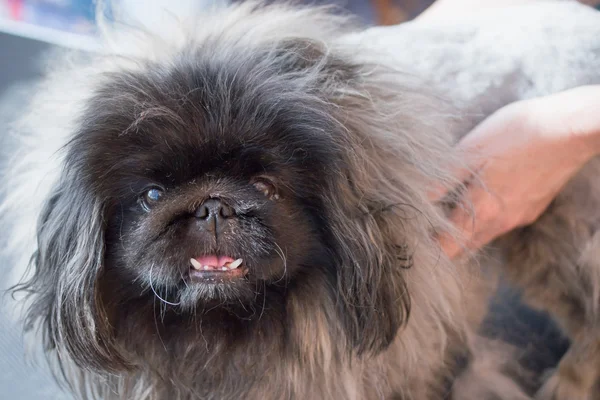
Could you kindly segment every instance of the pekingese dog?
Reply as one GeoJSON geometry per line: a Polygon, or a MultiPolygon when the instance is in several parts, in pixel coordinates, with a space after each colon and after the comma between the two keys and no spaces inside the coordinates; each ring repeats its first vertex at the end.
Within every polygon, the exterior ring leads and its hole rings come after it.
{"type": "Polygon", "coordinates": [[[365,32],[343,16],[321,8],[245,2],[181,21],[159,34],[117,25],[104,25],[105,45],[96,52],[53,57],[47,75],[13,130],[22,143],[2,186],[4,223],[10,230],[14,265],[32,267],[16,293],[26,292],[26,329],[43,334],[47,354],[77,396],[107,399],[473,399],[530,399],[537,390],[537,399],[591,399],[599,374],[598,329],[600,185],[600,161],[594,160],[568,185],[540,220],[497,241],[493,258],[482,252],[453,263],[441,253],[435,232],[450,231],[442,206],[428,201],[428,191],[440,184],[458,194],[463,184],[449,173],[462,163],[452,144],[488,114],[513,101],[600,80],[600,15],[584,6],[561,2],[523,7],[453,26],[408,23],[387,36],[377,29],[365,32]],[[507,352],[486,341],[480,326],[498,273],[522,288],[533,306],[551,312],[574,342],[554,373],[542,384],[523,385],[507,352]]]}

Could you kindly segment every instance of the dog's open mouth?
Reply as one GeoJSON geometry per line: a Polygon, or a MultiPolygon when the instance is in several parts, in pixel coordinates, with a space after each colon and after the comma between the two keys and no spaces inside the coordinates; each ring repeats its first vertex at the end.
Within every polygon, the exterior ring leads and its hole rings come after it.
{"type": "Polygon", "coordinates": [[[244,276],[247,272],[247,268],[244,266],[242,258],[234,259],[227,256],[206,255],[190,259],[190,277],[192,280],[203,281],[223,281],[235,279],[244,276]]]}

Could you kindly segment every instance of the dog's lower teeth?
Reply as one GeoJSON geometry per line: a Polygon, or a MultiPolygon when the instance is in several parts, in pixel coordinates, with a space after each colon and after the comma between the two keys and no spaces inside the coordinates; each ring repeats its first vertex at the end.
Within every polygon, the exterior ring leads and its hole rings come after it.
{"type": "Polygon", "coordinates": [[[192,258],[190,261],[192,268],[196,270],[213,271],[217,270],[226,271],[236,269],[241,265],[243,261],[241,258],[231,262],[224,263],[224,265],[220,266],[201,265],[196,259],[192,258]]]}

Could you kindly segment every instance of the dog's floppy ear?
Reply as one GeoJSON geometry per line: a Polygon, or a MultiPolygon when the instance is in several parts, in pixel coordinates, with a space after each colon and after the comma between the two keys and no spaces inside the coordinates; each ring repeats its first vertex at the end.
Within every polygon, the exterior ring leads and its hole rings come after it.
{"type": "Polygon", "coordinates": [[[430,91],[421,79],[384,66],[380,67],[347,54],[353,49],[346,48],[342,53],[334,53],[323,61],[326,80],[319,87],[326,104],[334,105],[329,110],[338,128],[331,129],[338,157],[338,168],[328,174],[331,178],[327,209],[333,237],[332,246],[337,258],[337,284],[341,319],[348,338],[358,353],[381,351],[394,340],[400,328],[408,322],[411,310],[411,296],[418,298],[419,310],[430,308],[432,313],[444,313],[445,295],[424,296],[411,290],[416,277],[423,279],[440,261],[432,233],[451,227],[427,199],[428,188],[436,181],[455,187],[449,166],[459,165],[446,132],[437,128],[449,125],[452,107],[430,91]],[[413,269],[413,258],[418,265],[413,269]]]}
{"type": "MultiPolygon", "coordinates": [[[[397,231],[390,227],[391,222],[381,209],[381,203],[373,193],[366,195],[365,187],[375,187],[363,177],[367,174],[361,161],[369,160],[362,143],[371,139],[360,138],[372,130],[370,124],[377,115],[378,109],[373,109],[372,101],[363,89],[354,87],[365,80],[360,73],[360,67],[341,54],[326,48],[320,42],[296,40],[282,43],[282,54],[290,71],[300,71],[313,79],[315,94],[323,99],[323,104],[332,107],[328,110],[333,116],[329,132],[334,143],[334,151],[339,157],[339,170],[329,172],[331,179],[326,190],[327,218],[330,228],[330,247],[335,256],[337,285],[336,292],[338,311],[345,335],[357,354],[381,351],[393,341],[400,327],[407,321],[410,311],[410,299],[402,271],[408,264],[405,243],[397,243],[397,231]]],[[[375,176],[381,171],[375,171],[375,176]]]]}
{"type": "Polygon", "coordinates": [[[20,288],[32,293],[32,302],[28,311],[26,323],[29,329],[39,326],[45,336],[46,346],[56,351],[61,363],[71,360],[82,367],[109,369],[126,365],[111,341],[111,328],[101,298],[98,284],[102,271],[104,252],[104,235],[103,206],[78,176],[75,170],[65,172],[43,209],[37,227],[37,250],[31,261],[32,277],[20,288]]]}
{"type": "Polygon", "coordinates": [[[392,225],[398,217],[374,204],[370,205],[362,199],[338,187],[333,198],[330,218],[334,237],[332,241],[337,261],[338,296],[339,314],[347,337],[358,354],[383,350],[392,342],[401,326],[407,322],[411,308],[411,301],[403,274],[406,269],[412,266],[410,251],[403,238],[399,238],[397,232],[392,225]]]}

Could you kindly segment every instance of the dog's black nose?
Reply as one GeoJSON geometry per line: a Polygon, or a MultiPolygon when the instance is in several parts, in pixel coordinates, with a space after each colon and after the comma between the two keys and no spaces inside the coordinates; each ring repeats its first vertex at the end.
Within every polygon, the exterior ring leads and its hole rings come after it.
{"type": "Polygon", "coordinates": [[[234,210],[218,199],[209,199],[196,209],[194,216],[203,223],[208,230],[216,234],[218,232],[223,228],[225,220],[234,216],[234,210]]]}

